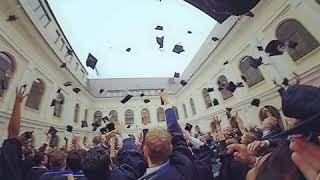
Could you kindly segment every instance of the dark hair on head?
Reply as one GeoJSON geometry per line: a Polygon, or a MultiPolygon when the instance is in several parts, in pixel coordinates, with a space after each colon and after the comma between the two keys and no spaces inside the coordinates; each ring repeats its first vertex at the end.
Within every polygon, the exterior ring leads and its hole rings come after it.
{"type": "Polygon", "coordinates": [[[84,163],[82,165],[83,172],[85,176],[89,179],[105,179],[108,177],[109,173],[109,168],[108,168],[111,163],[109,156],[107,152],[104,147],[97,146],[87,152],[84,159],[84,163]]]}
{"type": "Polygon", "coordinates": [[[303,176],[298,169],[294,164],[291,159],[291,152],[289,148],[289,143],[287,142],[283,142],[278,148],[274,150],[270,156],[265,160],[259,169],[257,173],[256,180],[271,180],[269,179],[276,180],[304,180],[303,176]]]}
{"type": "Polygon", "coordinates": [[[136,141],[136,139],[134,135],[132,134],[127,135],[134,141],[136,141]]]}
{"type": "Polygon", "coordinates": [[[101,138],[100,136],[94,136],[93,140],[92,141],[94,145],[98,145],[98,144],[102,143],[101,138]]]}
{"type": "Polygon", "coordinates": [[[278,128],[284,129],[284,126],[282,120],[281,115],[277,108],[274,108],[276,107],[269,105],[268,105],[264,106],[264,107],[260,109],[259,113],[259,117],[261,122],[266,118],[268,117],[268,112],[275,118],[276,118],[278,123],[277,124],[278,128]],[[263,110],[266,109],[267,111],[263,110]]]}
{"type": "Polygon", "coordinates": [[[38,151],[40,152],[36,152],[34,157],[33,160],[33,164],[36,166],[41,165],[41,161],[44,161],[46,154],[44,152],[38,151]]]}
{"type": "Polygon", "coordinates": [[[66,155],[64,151],[60,150],[53,150],[49,155],[49,160],[50,168],[53,170],[59,170],[65,167],[66,165],[65,160],[66,162],[66,155]]]}
{"type": "Polygon", "coordinates": [[[67,158],[67,166],[70,170],[74,171],[78,171],[82,170],[82,157],[83,159],[81,152],[77,150],[72,150],[68,153],[67,158]]]}

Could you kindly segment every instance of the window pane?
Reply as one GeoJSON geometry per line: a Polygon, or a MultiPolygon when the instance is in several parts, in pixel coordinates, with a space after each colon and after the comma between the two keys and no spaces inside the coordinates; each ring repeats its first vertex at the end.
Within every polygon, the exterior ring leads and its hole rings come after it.
{"type": "Polygon", "coordinates": [[[165,113],[163,108],[158,108],[157,111],[157,116],[158,122],[161,122],[166,120],[166,118],[165,113]]]}
{"type": "Polygon", "coordinates": [[[184,117],[187,118],[188,118],[188,116],[186,106],[184,103],[183,105],[184,117]]]}
{"type": "Polygon", "coordinates": [[[212,106],[211,98],[207,89],[205,87],[202,91],[203,99],[204,97],[205,106],[208,108],[212,106]]]}
{"type": "Polygon", "coordinates": [[[29,0],[29,2],[33,10],[36,10],[40,5],[40,4],[39,0],[29,0]]]}
{"type": "Polygon", "coordinates": [[[255,85],[264,80],[264,78],[260,70],[255,68],[251,67],[250,62],[251,59],[254,59],[250,56],[246,57],[240,62],[240,70],[243,76],[246,77],[248,86],[251,87],[255,85]]]}
{"type": "Polygon", "coordinates": [[[46,15],[44,16],[40,19],[40,23],[44,26],[45,26],[51,21],[49,19],[46,15]]]}
{"type": "Polygon", "coordinates": [[[192,112],[195,116],[196,112],[196,108],[194,102],[194,101],[191,97],[190,99],[190,104],[192,111],[192,112]]]}
{"type": "Polygon", "coordinates": [[[28,98],[26,102],[26,106],[33,109],[38,110],[40,106],[42,97],[44,92],[44,85],[42,81],[43,80],[38,79],[34,81],[31,88],[28,98]]]}
{"type": "Polygon", "coordinates": [[[118,115],[117,111],[113,110],[111,112],[110,110],[109,116],[111,121],[113,122],[117,122],[118,120],[118,115]]]}
{"type": "Polygon", "coordinates": [[[134,124],[134,112],[133,111],[129,109],[130,110],[126,110],[125,115],[125,124],[129,124],[127,125],[131,124],[134,124]]]}
{"type": "Polygon", "coordinates": [[[230,91],[226,89],[227,84],[228,86],[228,81],[226,77],[222,75],[222,76],[219,77],[217,83],[220,90],[220,92],[224,100],[228,99],[233,96],[233,93],[230,91]]]}
{"type": "Polygon", "coordinates": [[[145,108],[145,110],[144,108],[141,112],[142,122],[143,124],[147,124],[150,123],[150,114],[149,110],[145,108]]]}

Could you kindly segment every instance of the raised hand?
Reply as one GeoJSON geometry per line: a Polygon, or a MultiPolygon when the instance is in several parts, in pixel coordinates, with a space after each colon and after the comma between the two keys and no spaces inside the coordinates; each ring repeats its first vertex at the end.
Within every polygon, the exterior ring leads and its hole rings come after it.
{"type": "Polygon", "coordinates": [[[256,158],[252,155],[251,155],[247,149],[247,147],[243,144],[232,144],[227,147],[227,153],[229,154],[233,154],[235,160],[236,160],[244,164],[246,164],[250,166],[253,166],[255,164],[256,160],[256,158]]]}
{"type": "Polygon", "coordinates": [[[26,85],[22,85],[24,86],[20,86],[19,90],[17,87],[16,92],[16,98],[15,102],[18,103],[22,103],[25,98],[26,97],[30,94],[25,94],[26,89],[26,85]]]}
{"type": "Polygon", "coordinates": [[[117,123],[119,124],[115,124],[115,130],[111,132],[113,132],[119,134],[121,134],[125,132],[125,125],[122,123],[117,123]]]}

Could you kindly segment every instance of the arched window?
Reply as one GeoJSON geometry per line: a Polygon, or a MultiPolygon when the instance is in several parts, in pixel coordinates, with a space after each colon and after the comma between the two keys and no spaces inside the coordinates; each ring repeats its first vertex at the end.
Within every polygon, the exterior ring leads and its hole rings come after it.
{"type": "Polygon", "coordinates": [[[224,100],[225,100],[233,96],[233,93],[227,89],[226,88],[228,84],[228,80],[224,75],[220,75],[222,76],[219,76],[217,83],[222,96],[224,100]]]}
{"type": "Polygon", "coordinates": [[[109,116],[111,121],[113,122],[117,122],[118,120],[118,112],[116,110],[112,110],[111,112],[110,110],[109,116]]]}
{"type": "Polygon", "coordinates": [[[78,122],[79,116],[79,112],[80,108],[79,104],[76,104],[74,111],[74,122],[78,122]]]}
{"type": "Polygon", "coordinates": [[[188,116],[186,106],[184,103],[182,106],[183,107],[184,117],[187,118],[188,118],[188,116]]]}
{"type": "Polygon", "coordinates": [[[178,108],[175,106],[172,107],[175,113],[177,120],[179,120],[179,115],[178,108]]]}
{"type": "Polygon", "coordinates": [[[33,82],[26,102],[26,106],[33,109],[38,110],[39,110],[41,102],[42,97],[44,93],[44,88],[45,90],[44,84],[42,80],[38,78],[34,81],[33,82]]]}
{"type": "Polygon", "coordinates": [[[94,119],[93,124],[98,125],[96,126],[101,126],[102,124],[102,112],[100,111],[96,111],[94,114],[94,119]]]}
{"type": "Polygon", "coordinates": [[[197,114],[195,104],[193,98],[189,98],[191,99],[189,100],[192,112],[192,114],[194,114],[195,116],[196,112],[197,114]]]}
{"type": "Polygon", "coordinates": [[[202,93],[206,107],[208,108],[212,106],[212,104],[210,96],[208,91],[207,88],[204,88],[202,91],[202,93]]]}
{"type": "Polygon", "coordinates": [[[0,52],[0,97],[2,97],[4,93],[4,91],[8,89],[9,85],[10,79],[12,76],[15,69],[14,63],[12,59],[6,54],[2,52],[0,52]]]}
{"type": "Polygon", "coordinates": [[[254,58],[250,56],[248,56],[244,58],[240,61],[240,70],[242,74],[246,79],[247,80],[246,82],[248,85],[248,87],[251,87],[255,85],[264,80],[264,78],[259,68],[253,68],[250,64],[250,60],[254,58]]]}
{"type": "Polygon", "coordinates": [[[125,124],[127,125],[134,124],[134,111],[130,109],[129,109],[125,111],[125,124]]]}
{"type": "Polygon", "coordinates": [[[298,43],[297,47],[293,49],[289,48],[288,52],[291,57],[294,61],[296,61],[300,59],[304,56],[309,53],[316,48],[319,47],[319,43],[305,28],[302,24],[297,21],[293,19],[289,19],[291,20],[287,20],[280,24],[276,32],[276,37],[280,40],[286,41],[288,40],[293,41],[298,43]]]}
{"type": "Polygon", "coordinates": [[[59,93],[58,94],[55,100],[54,107],[54,116],[58,117],[60,118],[62,114],[63,107],[64,101],[64,96],[61,92],[59,93]]]}
{"type": "Polygon", "coordinates": [[[159,107],[157,110],[157,118],[158,122],[161,122],[166,120],[165,112],[163,108],[159,107]]]}
{"type": "Polygon", "coordinates": [[[150,113],[148,109],[147,108],[143,108],[145,109],[142,109],[141,114],[142,123],[145,124],[146,124],[150,123],[150,113]]]}

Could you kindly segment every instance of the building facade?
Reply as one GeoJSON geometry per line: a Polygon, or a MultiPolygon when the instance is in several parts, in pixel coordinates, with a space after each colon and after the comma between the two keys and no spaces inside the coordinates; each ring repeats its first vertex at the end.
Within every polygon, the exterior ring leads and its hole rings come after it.
{"type": "Polygon", "coordinates": [[[243,119],[246,126],[259,125],[258,108],[250,105],[252,99],[258,98],[262,101],[260,107],[271,104],[281,112],[281,100],[273,81],[280,82],[286,77],[293,81],[292,72],[297,73],[301,78],[301,83],[320,87],[320,3],[316,0],[264,0],[253,9],[254,17],[232,17],[223,23],[215,26],[192,61],[180,77],[189,83],[184,87],[171,78],[108,79],[87,79],[88,73],[76,55],[59,25],[46,0],[21,0],[17,1],[5,0],[0,2],[0,79],[2,83],[0,91],[0,139],[1,143],[7,136],[7,127],[15,97],[15,90],[17,86],[26,84],[30,95],[23,106],[21,132],[33,129],[35,138],[35,146],[40,146],[45,140],[45,136],[50,126],[56,127],[61,140],[65,136],[70,136],[65,130],[67,125],[73,125],[75,134],[91,139],[95,134],[90,126],[94,119],[112,114],[113,120],[131,125],[130,132],[137,133],[145,126],[142,122],[149,122],[147,126],[165,126],[165,119],[158,95],[161,89],[166,89],[179,117],[179,122],[183,126],[188,122],[199,125],[203,131],[208,130],[212,117],[217,116],[221,118],[224,127],[228,126],[228,121],[225,115],[225,109],[230,106],[243,119]],[[257,47],[265,47],[272,39],[291,40],[299,43],[296,49],[287,51],[283,55],[270,57],[263,51],[259,51],[257,47]],[[243,82],[244,87],[238,89],[233,93],[227,90],[224,86],[227,81],[243,82]],[[262,57],[265,64],[256,69],[248,65],[250,58],[262,57]],[[125,104],[119,103],[127,93],[135,96],[125,104]],[[89,128],[81,128],[81,121],[88,121],[89,128]],[[72,86],[63,86],[66,81],[72,82],[72,86]],[[78,87],[81,91],[77,94],[72,89],[78,87]],[[214,106],[213,99],[218,100],[219,105],[214,106]],[[150,103],[143,103],[145,98],[150,99],[150,103]],[[246,76],[247,82],[242,81],[241,76],[246,76]],[[212,37],[217,37],[219,41],[212,41],[212,37]],[[55,106],[51,106],[54,98],[56,101],[55,106]],[[214,88],[213,92],[208,92],[208,88],[214,88]],[[64,62],[66,67],[60,68],[64,62]],[[104,89],[103,94],[98,91],[104,89]],[[142,92],[145,96],[141,97],[142,92]]]}

